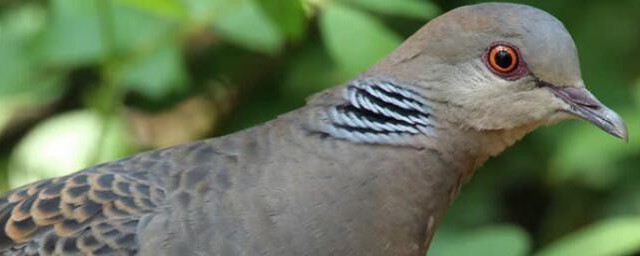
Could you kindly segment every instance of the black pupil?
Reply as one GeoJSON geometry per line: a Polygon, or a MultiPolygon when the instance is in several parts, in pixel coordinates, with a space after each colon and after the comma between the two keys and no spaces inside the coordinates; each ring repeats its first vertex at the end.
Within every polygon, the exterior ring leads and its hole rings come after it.
{"type": "Polygon", "coordinates": [[[507,69],[505,68],[509,68],[512,64],[513,60],[511,55],[505,50],[500,50],[495,56],[495,63],[502,68],[507,69]]]}

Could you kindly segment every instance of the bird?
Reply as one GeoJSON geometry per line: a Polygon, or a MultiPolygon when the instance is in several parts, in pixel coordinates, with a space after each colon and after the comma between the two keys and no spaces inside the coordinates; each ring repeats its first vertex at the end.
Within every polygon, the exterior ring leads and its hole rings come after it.
{"type": "Polygon", "coordinates": [[[485,3],[456,8],[431,20],[385,58],[352,79],[311,96],[305,105],[263,124],[224,136],[142,153],[122,159],[93,166],[65,176],[42,180],[8,192],[0,198],[0,255],[424,255],[449,205],[477,168],[538,127],[570,119],[583,119],[614,136],[627,140],[628,132],[622,118],[588,91],[581,77],[577,48],[570,34],[560,21],[547,12],[530,6],[506,3],[485,3]]]}

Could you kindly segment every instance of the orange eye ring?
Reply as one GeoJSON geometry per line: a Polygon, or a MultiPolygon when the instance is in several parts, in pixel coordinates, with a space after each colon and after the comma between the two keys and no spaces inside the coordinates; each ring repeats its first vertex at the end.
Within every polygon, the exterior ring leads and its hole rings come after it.
{"type": "Polygon", "coordinates": [[[490,67],[496,72],[502,74],[507,74],[512,72],[518,67],[519,59],[518,53],[513,47],[506,45],[502,44],[498,44],[490,48],[490,49],[487,55],[487,61],[490,67]]]}

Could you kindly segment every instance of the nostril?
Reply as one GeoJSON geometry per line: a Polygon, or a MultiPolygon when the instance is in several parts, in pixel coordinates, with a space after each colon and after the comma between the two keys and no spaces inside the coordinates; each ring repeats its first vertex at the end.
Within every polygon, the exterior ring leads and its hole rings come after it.
{"type": "Polygon", "coordinates": [[[584,87],[570,86],[557,86],[547,82],[543,81],[539,81],[538,84],[551,90],[553,94],[569,103],[595,110],[599,110],[602,108],[602,104],[584,87]]]}
{"type": "Polygon", "coordinates": [[[579,105],[584,106],[596,110],[600,109],[602,105],[589,91],[582,87],[565,87],[562,91],[567,94],[570,99],[575,103],[579,105]]]}

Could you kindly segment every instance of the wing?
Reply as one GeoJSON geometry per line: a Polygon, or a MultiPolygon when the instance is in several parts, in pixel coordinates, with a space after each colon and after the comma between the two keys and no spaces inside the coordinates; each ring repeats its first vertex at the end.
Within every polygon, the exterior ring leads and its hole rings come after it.
{"type": "Polygon", "coordinates": [[[149,169],[142,166],[131,167],[130,161],[124,160],[101,165],[67,176],[40,181],[9,192],[0,198],[0,224],[3,228],[0,232],[0,255],[132,255],[137,252],[136,229],[141,216],[149,214],[164,200],[165,192],[161,187],[153,184],[149,179],[149,169]]]}

